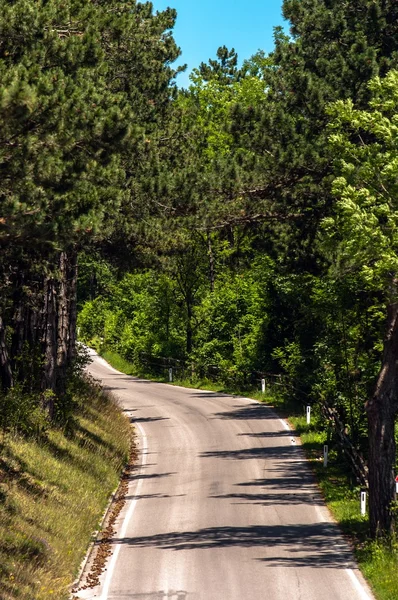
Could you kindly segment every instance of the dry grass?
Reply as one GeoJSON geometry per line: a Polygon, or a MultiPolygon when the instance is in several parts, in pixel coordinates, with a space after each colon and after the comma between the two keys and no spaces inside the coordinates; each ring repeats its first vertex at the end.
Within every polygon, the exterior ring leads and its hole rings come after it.
{"type": "Polygon", "coordinates": [[[50,598],[62,600],[69,597],[69,589],[106,506],[110,495],[115,488],[128,455],[131,433],[129,422],[122,414],[113,400],[100,392],[98,388],[86,385],[82,386],[79,400],[80,408],[67,435],[61,430],[49,430],[42,440],[28,440],[10,433],[1,440],[0,473],[0,600],[44,600],[50,598]]]}

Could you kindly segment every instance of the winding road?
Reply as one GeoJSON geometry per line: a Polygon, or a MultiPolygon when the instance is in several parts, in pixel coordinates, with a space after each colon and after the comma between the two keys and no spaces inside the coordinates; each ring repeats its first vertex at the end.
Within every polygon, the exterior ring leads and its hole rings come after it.
{"type": "Polygon", "coordinates": [[[99,586],[77,593],[81,599],[120,600],[371,600],[373,596],[357,568],[349,548],[325,507],[302,452],[287,424],[269,408],[252,400],[156,383],[127,376],[116,371],[94,353],[90,373],[116,395],[137,429],[141,460],[130,481],[128,500],[119,518],[111,555],[99,586]]]}

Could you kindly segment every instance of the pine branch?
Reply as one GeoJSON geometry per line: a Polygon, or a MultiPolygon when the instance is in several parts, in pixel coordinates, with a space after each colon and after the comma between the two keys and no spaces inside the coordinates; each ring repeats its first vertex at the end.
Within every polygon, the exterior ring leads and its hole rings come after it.
{"type": "Polygon", "coordinates": [[[286,221],[296,219],[303,217],[303,215],[299,213],[295,214],[271,213],[257,213],[259,214],[240,216],[242,217],[233,217],[217,224],[212,226],[199,227],[195,230],[201,231],[205,231],[221,229],[234,225],[247,224],[264,221],[270,220],[277,221],[286,221]]]}

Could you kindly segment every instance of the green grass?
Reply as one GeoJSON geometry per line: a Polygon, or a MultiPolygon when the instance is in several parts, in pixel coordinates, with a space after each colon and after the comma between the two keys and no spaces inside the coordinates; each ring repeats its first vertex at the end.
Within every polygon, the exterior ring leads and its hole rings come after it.
{"type": "Polygon", "coordinates": [[[104,350],[106,351],[101,352],[101,356],[110,364],[116,369],[128,375],[139,375],[133,365],[116,352],[108,350],[104,350]]]}
{"type": "Polygon", "coordinates": [[[3,435],[0,443],[0,599],[5,600],[47,600],[51,598],[62,600],[69,598],[71,585],[78,572],[79,567],[108,502],[110,495],[118,483],[121,471],[126,462],[131,436],[130,425],[112,399],[103,394],[98,388],[83,383],[79,399],[80,408],[74,416],[74,424],[66,436],[61,429],[50,429],[42,439],[27,439],[15,434],[3,435]]]}
{"type": "MultiPolygon", "coordinates": [[[[195,381],[176,379],[172,384],[187,387],[240,395],[258,400],[274,407],[280,416],[287,418],[299,437],[327,505],[344,534],[350,539],[360,568],[373,590],[375,597],[379,600],[398,600],[398,541],[384,542],[375,542],[368,539],[368,517],[360,515],[360,491],[337,448],[328,442],[327,433],[322,426],[322,420],[316,412],[312,415],[311,424],[307,425],[303,406],[298,406],[293,399],[287,399],[278,392],[278,388],[269,389],[264,393],[257,390],[241,390],[228,388],[221,383],[210,382],[205,380],[195,381]],[[329,446],[329,457],[327,469],[323,465],[323,447],[327,442],[329,446]]],[[[150,375],[138,371],[115,352],[106,351],[100,354],[115,368],[125,373],[153,379],[150,375]]],[[[167,382],[167,377],[154,380],[167,382]]]]}

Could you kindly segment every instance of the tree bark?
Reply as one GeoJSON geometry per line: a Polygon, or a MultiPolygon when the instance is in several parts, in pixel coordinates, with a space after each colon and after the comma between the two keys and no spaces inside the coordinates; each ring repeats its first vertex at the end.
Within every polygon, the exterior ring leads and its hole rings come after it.
{"type": "Polygon", "coordinates": [[[5,329],[2,318],[0,315],[0,375],[2,386],[5,391],[13,387],[13,375],[7,349],[5,337],[5,329]]]}
{"type": "Polygon", "coordinates": [[[69,323],[68,288],[68,260],[65,252],[61,252],[59,262],[59,281],[57,297],[57,346],[56,351],[57,355],[56,364],[56,386],[57,394],[64,395],[66,388],[66,376],[69,341],[69,323]]]}
{"type": "Polygon", "coordinates": [[[78,268],[78,259],[76,250],[72,250],[69,255],[69,275],[68,277],[69,283],[69,335],[68,352],[67,356],[68,366],[72,364],[76,357],[77,327],[77,290],[78,268]]]}
{"type": "Polygon", "coordinates": [[[209,231],[207,231],[208,256],[209,260],[209,273],[210,289],[212,293],[214,292],[215,280],[215,274],[214,257],[212,244],[211,235],[209,231]]]}
{"type": "MultiPolygon", "coordinates": [[[[44,325],[43,334],[43,346],[44,362],[43,383],[42,385],[43,391],[49,390],[55,392],[56,388],[57,364],[57,331],[56,298],[55,283],[52,277],[45,280],[44,292],[45,291],[43,314],[43,321],[44,325]]],[[[46,395],[45,406],[49,413],[52,418],[54,411],[54,401],[52,395],[46,395]]]]}
{"type": "Polygon", "coordinates": [[[394,474],[396,451],[394,430],[395,426],[395,420],[398,410],[398,302],[388,307],[387,335],[384,344],[384,349],[381,369],[373,396],[366,404],[368,419],[369,443],[369,508],[371,536],[375,538],[393,533],[393,524],[392,503],[395,498],[395,479],[394,474]]]}
{"type": "Polygon", "coordinates": [[[186,303],[187,312],[186,333],[186,352],[188,357],[191,354],[193,346],[193,341],[192,318],[193,317],[192,310],[193,302],[191,302],[191,298],[187,298],[186,303]]]}

